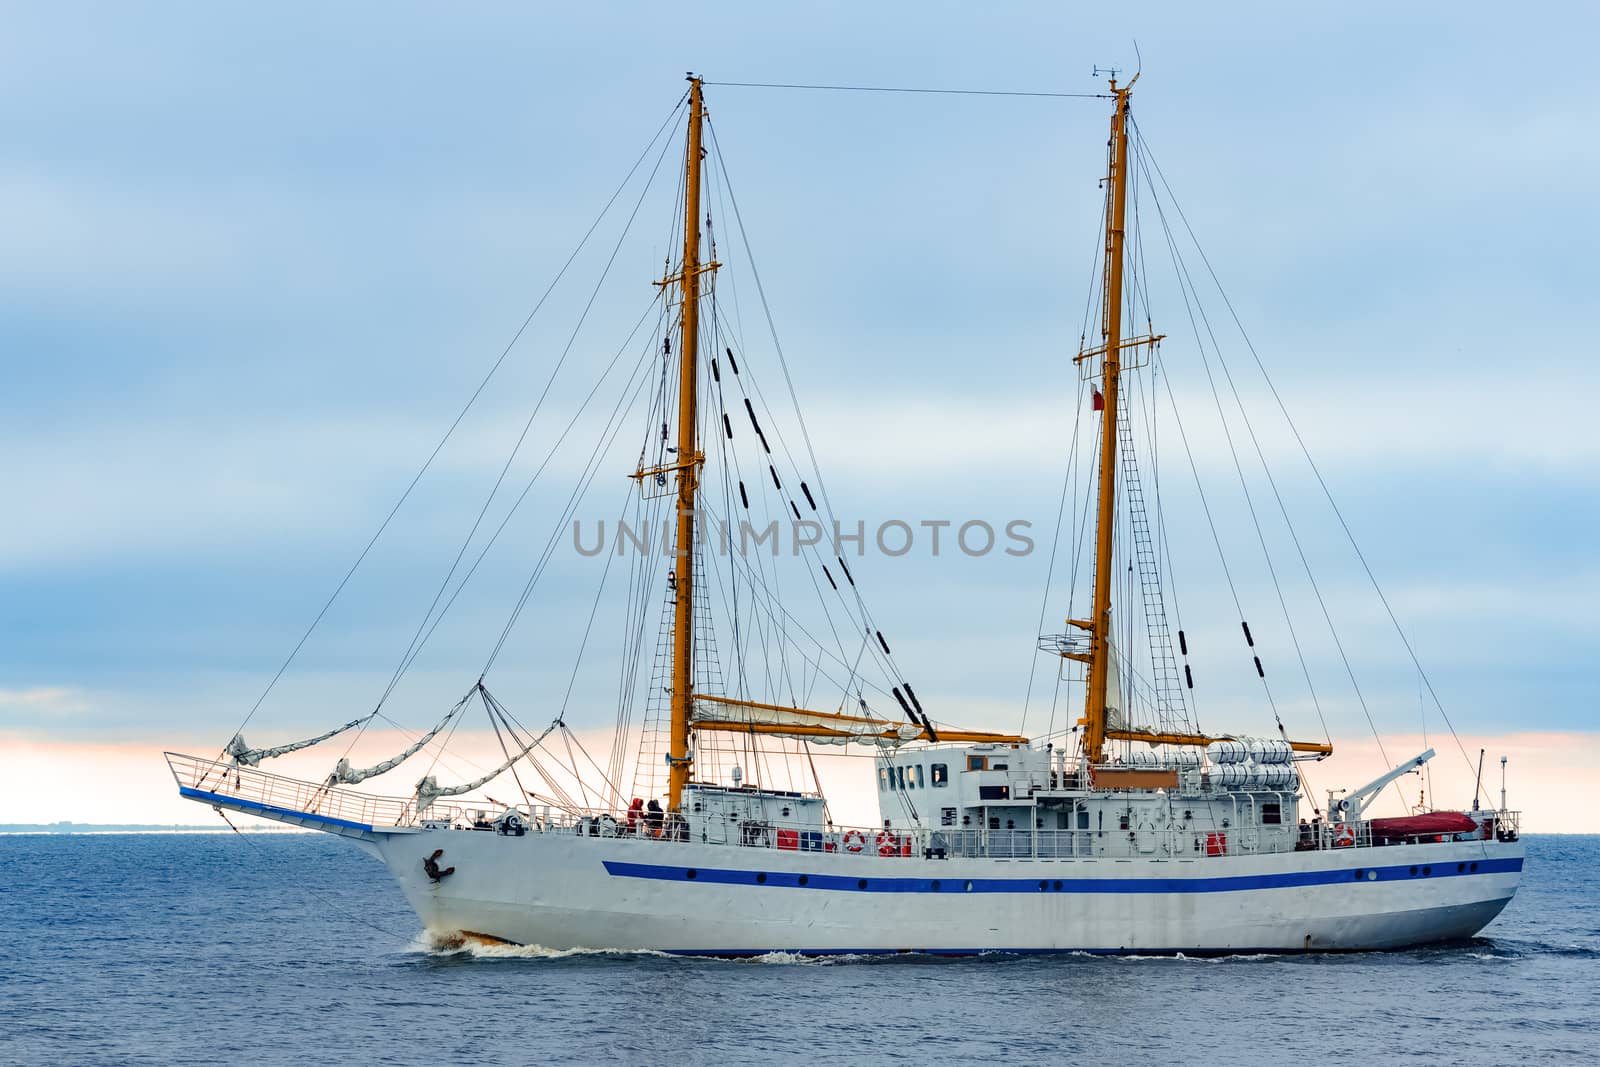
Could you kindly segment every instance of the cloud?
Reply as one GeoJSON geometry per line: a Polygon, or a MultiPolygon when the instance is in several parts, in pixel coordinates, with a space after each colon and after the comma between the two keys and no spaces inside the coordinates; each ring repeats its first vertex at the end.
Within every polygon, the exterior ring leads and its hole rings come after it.
{"type": "Polygon", "coordinates": [[[88,710],[90,705],[86,695],[73,688],[61,686],[33,686],[24,688],[0,688],[0,718],[14,723],[20,720],[36,720],[49,721],[76,716],[88,710]]]}
{"type": "MultiPolygon", "coordinates": [[[[681,89],[672,55],[690,46],[713,67],[807,71],[843,83],[867,56],[884,81],[951,84],[1086,87],[1060,64],[1063,32],[1085,51],[1126,52],[1126,17],[1019,7],[1004,33],[976,6],[909,20],[891,4],[868,15],[847,6],[798,19],[745,8],[688,30],[658,12],[617,26],[579,11],[473,20],[332,15],[312,33],[259,15],[116,14],[98,35],[46,6],[17,17],[0,49],[0,113],[10,134],[0,155],[0,378],[0,685],[70,678],[75,698],[4,705],[6,717],[84,731],[194,722],[221,733],[238,721],[681,89]],[[562,85],[562,107],[523,107],[540,81],[562,85]],[[597,47],[628,60],[599,71],[588,58],[597,47]]],[[[1597,100],[1578,7],[1554,39],[1537,24],[1395,19],[1342,10],[1318,16],[1319,33],[1178,6],[1149,20],[1139,120],[1426,662],[1448,662],[1470,718],[1494,723],[1513,705],[1548,727],[1581,720],[1595,701],[1585,645],[1600,436],[1581,331],[1593,287],[1595,141],[1580,134],[1597,100]],[[1549,74],[1513,99],[1481,79],[1486,60],[1518,51],[1549,57],[1549,74]],[[1379,41],[1395,77],[1378,88],[1350,83],[1345,55],[1379,41]],[[1283,91],[1248,96],[1262,77],[1283,91]]],[[[839,517],[1030,517],[1047,537],[1078,397],[1071,366],[1097,234],[1103,103],[714,89],[711,105],[797,387],[839,517]]],[[[598,270],[585,258],[556,297],[286,682],[285,716],[371,704],[511,443],[598,270]]],[[[873,606],[923,691],[1006,720],[1025,682],[1044,554],[1022,562],[866,563],[873,606]]],[[[648,202],[596,311],[569,370],[573,386],[627,329],[673,241],[671,158],[660,203],[648,202]]],[[[1142,218],[1167,356],[1201,474],[1236,496],[1231,460],[1173,293],[1146,199],[1142,218]]],[[[803,454],[738,240],[719,205],[719,289],[792,451],[803,454]]],[[[1382,703],[1410,708],[1410,672],[1355,570],[1324,584],[1353,656],[1387,671],[1382,703]]],[[[517,636],[523,658],[565,656],[570,619],[586,610],[592,572],[564,553],[517,636]]],[[[1228,354],[1291,508],[1317,492],[1242,349],[1228,354]]],[[[535,554],[593,435],[582,432],[499,549],[508,573],[535,554]]],[[[1191,635],[1236,650],[1226,591],[1177,569],[1191,635]]],[[[635,440],[624,438],[581,516],[611,518],[635,440]]],[[[1239,581],[1247,613],[1267,642],[1270,592],[1259,575],[1239,581]]],[[[1175,435],[1162,437],[1165,485],[1189,492],[1175,435]]],[[[476,578],[486,600],[519,587],[525,571],[476,578]]],[[[562,393],[535,433],[561,423],[574,400],[562,393]]],[[[447,651],[476,670],[481,649],[463,641],[447,651]]],[[[1291,653],[1274,647],[1268,669],[1281,679],[1291,653]]],[[[1196,515],[1181,531],[1210,553],[1196,515]]]]}

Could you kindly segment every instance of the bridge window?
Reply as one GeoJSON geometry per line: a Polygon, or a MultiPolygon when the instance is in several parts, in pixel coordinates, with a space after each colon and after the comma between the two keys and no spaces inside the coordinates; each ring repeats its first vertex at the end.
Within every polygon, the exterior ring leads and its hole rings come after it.
{"type": "Polygon", "coordinates": [[[940,763],[935,763],[930,766],[930,783],[932,787],[944,787],[948,785],[948,768],[946,764],[940,763]]]}
{"type": "Polygon", "coordinates": [[[920,788],[924,786],[924,780],[923,769],[921,765],[917,765],[908,768],[908,782],[912,788],[920,788]]]}
{"type": "Polygon", "coordinates": [[[987,757],[980,755],[967,755],[967,771],[982,771],[987,769],[987,757]]]}
{"type": "Polygon", "coordinates": [[[890,768],[879,768],[880,791],[887,791],[890,787],[890,768]]]}
{"type": "Polygon", "coordinates": [[[1261,804],[1261,823],[1265,825],[1276,825],[1282,823],[1281,804],[1277,802],[1269,802],[1261,804]]]}

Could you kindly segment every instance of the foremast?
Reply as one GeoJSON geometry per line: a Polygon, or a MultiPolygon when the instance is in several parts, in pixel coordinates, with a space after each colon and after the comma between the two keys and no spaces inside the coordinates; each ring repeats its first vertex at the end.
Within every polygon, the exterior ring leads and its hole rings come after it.
{"type": "Polygon", "coordinates": [[[684,245],[680,275],[664,280],[663,285],[678,281],[681,297],[680,375],[677,459],[675,598],[671,644],[673,652],[670,714],[668,811],[677,811],[692,770],[690,727],[693,707],[694,617],[696,511],[700,464],[704,461],[697,442],[698,315],[701,273],[717,266],[714,262],[702,267],[699,259],[703,107],[703,80],[691,75],[685,176],[684,245]]]}

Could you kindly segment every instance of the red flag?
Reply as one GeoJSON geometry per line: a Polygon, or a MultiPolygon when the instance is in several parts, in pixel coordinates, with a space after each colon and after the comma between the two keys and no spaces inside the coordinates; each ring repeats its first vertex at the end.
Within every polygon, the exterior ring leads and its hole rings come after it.
{"type": "Polygon", "coordinates": [[[1092,410],[1097,411],[1102,411],[1105,405],[1102,393],[1095,387],[1091,386],[1092,392],[1092,410]]]}

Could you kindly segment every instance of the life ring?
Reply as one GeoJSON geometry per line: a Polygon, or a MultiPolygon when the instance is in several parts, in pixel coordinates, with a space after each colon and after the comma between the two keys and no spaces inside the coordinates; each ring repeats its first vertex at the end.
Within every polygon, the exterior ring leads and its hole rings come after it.
{"type": "Polygon", "coordinates": [[[897,836],[887,831],[881,831],[877,834],[876,841],[878,854],[882,857],[894,856],[900,854],[900,843],[897,836]]]}
{"type": "Polygon", "coordinates": [[[1333,847],[1338,848],[1355,846],[1356,839],[1355,828],[1349,824],[1337,824],[1334,828],[1334,834],[1333,847]]]}
{"type": "Polygon", "coordinates": [[[866,844],[865,834],[858,830],[852,830],[845,833],[842,842],[842,846],[845,852],[860,854],[864,849],[866,844]]]}

